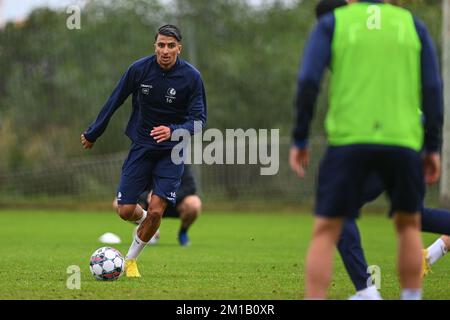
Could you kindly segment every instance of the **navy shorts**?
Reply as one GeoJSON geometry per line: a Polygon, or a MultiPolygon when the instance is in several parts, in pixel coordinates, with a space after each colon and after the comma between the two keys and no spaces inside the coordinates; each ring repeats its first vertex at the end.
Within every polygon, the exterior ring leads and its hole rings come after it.
{"type": "Polygon", "coordinates": [[[184,168],[183,164],[177,165],[172,162],[171,157],[171,150],[150,150],[147,148],[136,144],[132,144],[129,154],[122,168],[122,173],[117,196],[119,205],[137,204],[139,196],[146,190],[152,189],[153,193],[168,201],[170,204],[175,205],[176,199],[176,194],[179,188],[184,168]]]}
{"type": "MultiPolygon", "coordinates": [[[[196,195],[197,191],[196,183],[194,177],[191,167],[189,165],[185,165],[183,174],[181,180],[181,184],[177,193],[176,201],[176,205],[169,204],[166,209],[164,213],[163,217],[178,218],[180,217],[180,212],[178,209],[178,205],[188,196],[192,195],[196,195]]],[[[147,190],[139,196],[138,204],[145,210],[148,210],[148,196],[151,190],[147,190]]]]}
{"type": "Polygon", "coordinates": [[[339,217],[358,218],[360,205],[367,199],[366,185],[368,180],[374,175],[378,176],[390,200],[392,212],[416,213],[421,211],[425,188],[421,157],[419,153],[411,149],[399,147],[379,145],[353,145],[338,147],[329,147],[320,165],[316,198],[316,215],[330,218],[339,217]]]}
{"type": "Polygon", "coordinates": [[[384,191],[384,186],[382,181],[379,176],[375,173],[371,173],[366,180],[363,187],[362,192],[362,201],[360,205],[360,207],[361,207],[368,203],[373,201],[379,197],[384,191]]]}

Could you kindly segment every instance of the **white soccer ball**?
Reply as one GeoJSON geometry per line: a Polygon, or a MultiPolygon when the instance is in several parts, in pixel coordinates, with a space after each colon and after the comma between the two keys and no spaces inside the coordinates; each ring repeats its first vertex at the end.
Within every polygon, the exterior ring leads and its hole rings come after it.
{"type": "Polygon", "coordinates": [[[116,280],[123,274],[125,262],[123,256],[117,249],[109,247],[103,247],[96,250],[92,255],[90,259],[90,270],[94,277],[98,280],[107,281],[111,281],[116,280]]]}

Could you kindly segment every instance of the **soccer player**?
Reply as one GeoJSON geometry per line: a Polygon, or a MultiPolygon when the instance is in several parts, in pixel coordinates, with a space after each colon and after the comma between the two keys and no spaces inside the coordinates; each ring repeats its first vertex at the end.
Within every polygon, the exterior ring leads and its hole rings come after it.
{"type": "Polygon", "coordinates": [[[128,277],[140,277],[137,265],[137,258],[159,228],[162,216],[168,204],[175,205],[176,195],[184,168],[183,164],[175,164],[171,158],[172,149],[178,143],[171,140],[172,133],[179,128],[194,133],[194,123],[198,123],[201,127],[205,125],[207,110],[204,86],[199,71],[179,57],[182,49],[182,36],[179,29],[172,25],[163,25],[157,32],[155,38],[155,54],[136,61],[129,67],[103,108],[95,121],[81,136],[81,141],[85,149],[91,149],[96,141],[104,132],[113,114],[129,96],[133,96],[133,111],[126,132],[132,143],[129,154],[123,166],[117,195],[119,216],[124,220],[139,223],[139,228],[126,256],[125,272],[128,277]],[[153,190],[148,211],[144,210],[137,204],[139,195],[149,189],[153,190]]]}
{"type": "MultiPolygon", "coordinates": [[[[176,202],[176,206],[168,205],[164,213],[163,218],[180,218],[181,222],[180,228],[178,234],[178,240],[181,246],[188,246],[190,243],[188,231],[192,225],[197,219],[201,213],[202,209],[202,203],[197,191],[196,183],[194,177],[191,167],[189,165],[185,165],[183,175],[182,175],[180,187],[177,193],[176,202]]],[[[152,191],[146,191],[140,195],[138,202],[141,207],[147,211],[151,197],[152,191]]],[[[151,239],[149,244],[156,244],[160,236],[159,229],[151,239]]],[[[117,197],[113,203],[113,207],[117,210],[117,197]]]]}
{"type": "MultiPolygon", "coordinates": [[[[357,291],[357,293],[350,299],[364,299],[375,300],[382,299],[375,286],[371,284],[371,278],[367,273],[368,265],[365,259],[363,250],[361,244],[360,234],[356,222],[352,218],[345,221],[343,228],[337,247],[341,256],[348,273],[357,291]]],[[[449,251],[450,247],[450,211],[445,209],[423,208],[421,226],[423,231],[433,233],[445,234],[426,249],[423,252],[423,271],[424,275],[431,270],[431,266],[441,258],[449,251]]],[[[383,185],[379,178],[373,175],[368,180],[363,188],[363,199],[361,203],[361,207],[366,203],[372,201],[382,194],[383,190],[383,185]]],[[[341,6],[347,5],[347,0],[323,0],[316,6],[316,14],[318,18],[328,13],[341,6]]]]}
{"type": "Polygon", "coordinates": [[[436,183],[440,175],[440,155],[442,128],[442,85],[437,64],[437,59],[425,26],[407,11],[376,0],[367,0],[337,9],[333,14],[327,14],[321,18],[313,31],[306,47],[299,78],[296,126],[294,130],[294,145],[291,149],[290,160],[291,167],[301,178],[310,159],[307,140],[314,107],[324,69],[329,65],[332,72],[330,95],[330,106],[326,121],[329,147],[320,167],[316,200],[316,216],[313,237],[307,259],[306,272],[306,298],[324,298],[331,278],[333,249],[338,240],[345,217],[352,219],[358,217],[363,185],[371,174],[377,174],[389,196],[391,204],[391,214],[394,219],[399,240],[399,255],[398,263],[403,299],[421,299],[422,246],[420,235],[420,214],[425,182],[429,184],[436,183]],[[425,131],[425,152],[422,160],[420,153],[425,131]],[[424,116],[424,124],[416,108],[421,106],[424,116]]]}

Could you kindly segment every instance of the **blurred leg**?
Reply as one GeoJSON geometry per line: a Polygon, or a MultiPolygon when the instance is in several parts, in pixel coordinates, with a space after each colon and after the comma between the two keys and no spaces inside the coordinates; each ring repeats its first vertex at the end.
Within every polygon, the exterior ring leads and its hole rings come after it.
{"type": "Polygon", "coordinates": [[[430,267],[439,260],[445,255],[448,253],[450,246],[450,237],[445,235],[443,236],[437,240],[425,250],[426,257],[426,262],[424,262],[428,265],[424,266],[429,270],[424,274],[426,274],[430,271],[431,271],[430,267]]]}
{"type": "Polygon", "coordinates": [[[190,227],[196,220],[200,214],[202,209],[202,203],[200,199],[197,195],[192,195],[184,198],[182,202],[179,204],[178,209],[180,213],[181,225],[180,229],[186,231],[187,231],[190,227]]]}
{"type": "Polygon", "coordinates": [[[326,218],[316,218],[315,223],[312,240],[309,250],[306,263],[306,274],[305,278],[306,284],[305,299],[326,299],[327,290],[331,280],[333,265],[333,252],[341,231],[343,219],[337,218],[330,219],[326,218]]]}
{"type": "Polygon", "coordinates": [[[422,219],[422,231],[427,232],[448,235],[450,235],[450,211],[445,209],[435,208],[424,208],[422,211],[421,221],[422,219]]]}
{"type": "Polygon", "coordinates": [[[441,237],[441,239],[444,243],[446,247],[447,251],[449,251],[450,247],[450,236],[446,235],[445,235],[441,237]]]}
{"type": "Polygon", "coordinates": [[[367,288],[370,277],[367,272],[368,266],[364,254],[363,248],[362,248],[360,235],[358,227],[354,219],[349,219],[344,222],[341,235],[337,247],[338,249],[345,267],[357,291],[363,290],[367,288]]]}
{"type": "Polygon", "coordinates": [[[394,217],[396,227],[399,241],[398,267],[400,282],[402,289],[421,289],[422,283],[422,242],[420,232],[420,214],[410,214],[399,212],[397,212],[394,217]]]}

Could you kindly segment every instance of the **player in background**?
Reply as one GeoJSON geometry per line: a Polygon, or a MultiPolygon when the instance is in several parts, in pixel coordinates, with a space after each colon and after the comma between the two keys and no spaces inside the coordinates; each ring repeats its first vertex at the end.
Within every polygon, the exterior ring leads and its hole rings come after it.
{"type": "Polygon", "coordinates": [[[382,181],[391,201],[391,213],[395,223],[399,240],[398,268],[402,290],[401,299],[421,299],[422,246],[420,235],[420,214],[424,191],[424,182],[431,184],[438,182],[440,174],[440,155],[442,128],[442,85],[435,56],[426,28],[406,10],[385,4],[381,1],[368,0],[335,10],[334,14],[328,14],[321,18],[312,33],[306,47],[298,84],[296,125],[294,131],[294,145],[291,149],[290,162],[292,168],[299,176],[303,176],[309,161],[309,154],[307,138],[321,79],[327,65],[332,69],[330,105],[326,121],[326,128],[330,145],[320,167],[316,202],[316,218],[311,246],[307,257],[306,276],[306,298],[324,298],[331,278],[333,250],[341,231],[344,218],[353,219],[357,217],[362,196],[361,188],[370,174],[376,174],[382,181]],[[420,155],[425,130],[425,149],[423,163],[420,155]],[[416,109],[421,105],[424,116],[424,125],[416,109]],[[405,27],[399,36],[399,24],[405,27]]]}
{"type": "MultiPolygon", "coordinates": [[[[198,218],[202,210],[202,202],[197,192],[197,188],[194,176],[190,165],[185,165],[180,187],[177,193],[176,206],[168,205],[164,213],[163,218],[178,218],[182,221],[178,233],[178,241],[181,246],[186,246],[190,245],[190,240],[188,235],[188,231],[192,225],[198,218]]],[[[141,207],[145,210],[147,210],[149,206],[149,201],[151,201],[151,191],[146,191],[140,195],[138,202],[141,207]]],[[[149,242],[150,246],[157,243],[160,237],[160,231],[158,230],[149,242]]],[[[117,197],[113,202],[113,206],[117,211],[117,197]]]]}
{"type": "MultiPolygon", "coordinates": [[[[355,220],[349,218],[344,224],[342,233],[337,246],[347,271],[356,289],[356,294],[350,299],[364,299],[375,300],[382,299],[380,295],[367,272],[368,265],[363,252],[359,230],[355,220]]],[[[444,235],[423,251],[423,270],[425,275],[431,270],[431,266],[441,258],[449,251],[450,247],[450,210],[442,209],[427,208],[423,207],[421,228],[425,232],[444,234],[444,235]]],[[[383,190],[382,182],[375,175],[370,177],[364,186],[363,199],[361,203],[361,208],[364,204],[372,201],[382,194],[383,190]]],[[[347,0],[321,0],[316,7],[316,15],[318,19],[324,15],[331,12],[337,8],[348,4],[347,0]]]]}
{"type": "Polygon", "coordinates": [[[124,220],[139,223],[139,229],[127,253],[125,270],[127,277],[141,277],[137,265],[137,258],[159,228],[163,214],[169,202],[175,205],[177,191],[180,185],[184,164],[175,164],[171,157],[172,148],[179,142],[171,141],[172,132],[180,128],[194,134],[195,122],[202,127],[206,124],[207,107],[204,86],[199,71],[179,57],[182,49],[182,37],[179,29],[172,25],[163,25],[155,34],[155,54],[136,61],[128,69],[124,75],[94,122],[80,137],[84,149],[91,149],[96,141],[104,132],[113,114],[131,94],[133,108],[131,118],[125,132],[132,142],[129,154],[124,164],[117,194],[119,216],[124,220]],[[138,204],[138,198],[144,191],[149,189],[153,190],[149,209],[144,211],[138,204]]]}

